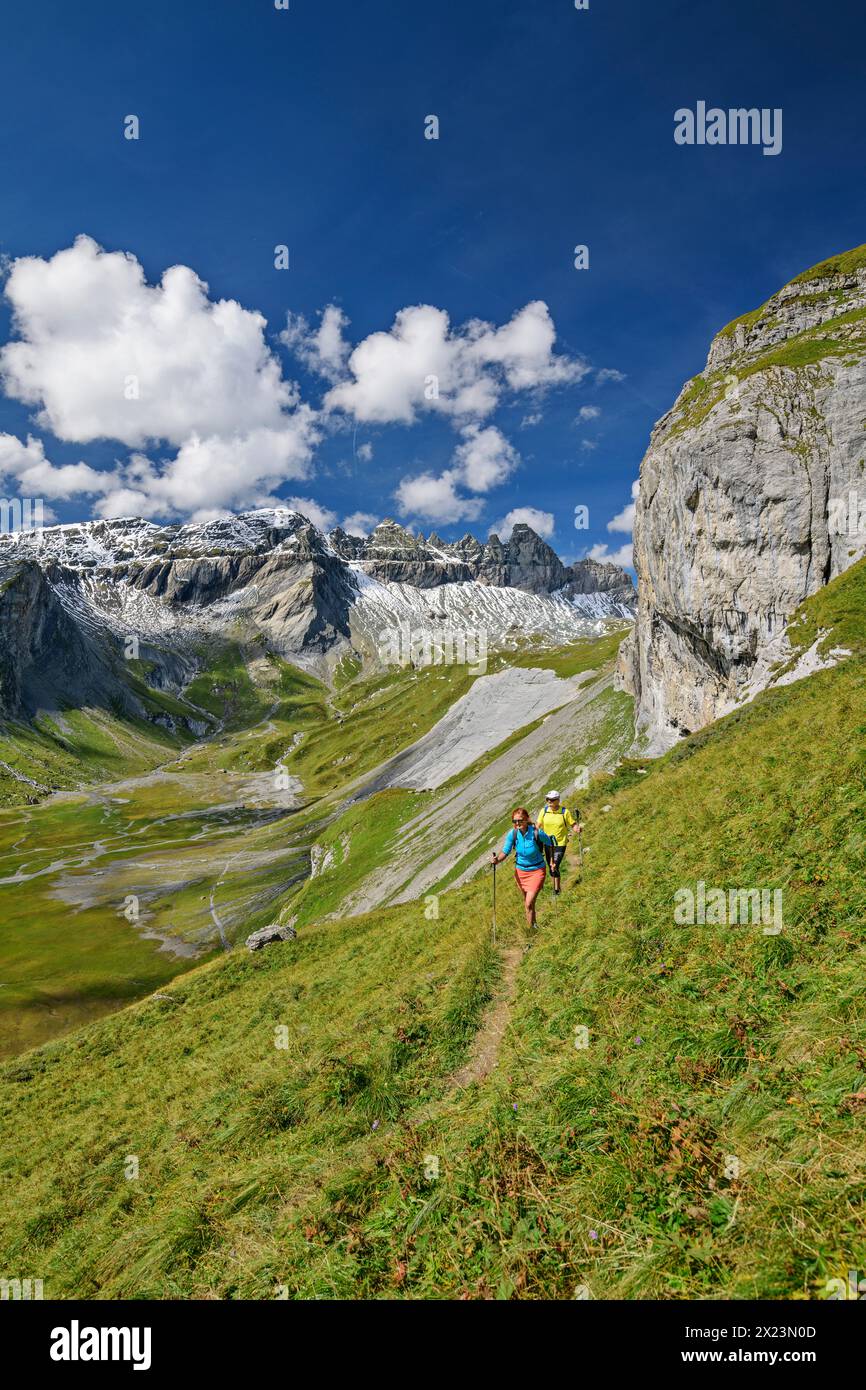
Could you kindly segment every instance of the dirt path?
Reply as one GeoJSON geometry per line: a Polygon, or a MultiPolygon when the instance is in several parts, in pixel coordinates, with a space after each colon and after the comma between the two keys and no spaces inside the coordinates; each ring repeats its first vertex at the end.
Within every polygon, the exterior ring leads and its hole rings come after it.
{"type": "Polygon", "coordinates": [[[462,1088],[487,1077],[496,1064],[501,1043],[508,1021],[511,1006],[516,990],[518,968],[524,954],[521,948],[515,947],[503,951],[504,969],[498,992],[486,1013],[474,1041],[470,1057],[464,1066],[449,1079],[448,1086],[455,1088],[462,1088]]]}

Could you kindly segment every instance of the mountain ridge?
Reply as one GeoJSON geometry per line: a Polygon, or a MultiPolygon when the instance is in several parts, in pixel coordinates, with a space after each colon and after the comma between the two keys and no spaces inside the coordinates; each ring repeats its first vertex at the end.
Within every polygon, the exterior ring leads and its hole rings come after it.
{"type": "Polygon", "coordinates": [[[0,534],[0,564],[9,553],[47,554],[68,568],[86,570],[114,567],[124,579],[129,572],[124,567],[163,557],[173,559],[216,558],[240,553],[261,554],[271,550],[298,550],[302,555],[319,551],[348,562],[362,562],[373,576],[387,582],[411,582],[420,587],[473,580],[501,587],[525,588],[529,592],[611,592],[626,606],[635,599],[634,586],[627,572],[618,565],[586,558],[566,566],[555,552],[527,523],[517,523],[504,544],[494,531],[485,544],[468,532],[457,542],[445,542],[435,533],[417,536],[387,517],[365,538],[336,527],[326,534],[297,509],[262,508],[200,523],[156,523],[137,517],[58,524],[33,531],[0,534]]]}
{"type": "Polygon", "coordinates": [[[435,533],[417,539],[391,519],[384,519],[367,538],[351,536],[338,527],[328,535],[340,555],[349,560],[363,563],[367,572],[380,579],[433,586],[436,582],[458,582],[472,580],[500,587],[513,587],[536,593],[563,592],[567,595],[594,592],[609,593],[627,607],[634,601],[634,587],[624,568],[587,558],[566,566],[554,551],[527,523],[516,523],[508,540],[503,543],[494,531],[484,545],[468,532],[459,540],[448,544],[435,533]],[[445,570],[445,576],[439,580],[437,570],[445,570]],[[429,576],[423,571],[432,565],[429,576]]]}
{"type": "Polygon", "coordinates": [[[58,607],[66,617],[56,628],[64,636],[53,655],[54,685],[44,679],[28,700],[11,679],[0,690],[0,715],[27,717],[42,709],[88,697],[77,634],[86,634],[90,663],[102,673],[97,684],[102,697],[111,698],[112,679],[119,688],[130,649],[146,658],[148,683],[180,693],[200,668],[204,649],[230,640],[268,651],[328,677],[345,656],[381,663],[382,632],[397,625],[483,627],[488,643],[509,642],[524,628],[564,641],[595,634],[599,620],[631,617],[635,595],[629,575],[616,567],[585,560],[568,567],[528,526],[517,526],[506,546],[493,536],[484,547],[470,535],[455,544],[415,537],[393,522],[383,522],[367,540],[338,530],[328,536],[297,510],[264,509],[201,523],[163,526],[138,518],[76,523],[0,536],[0,586],[22,587],[26,573],[35,602],[27,610],[34,631],[40,627],[39,605],[58,607]],[[439,594],[434,606],[424,595],[439,594]]]}

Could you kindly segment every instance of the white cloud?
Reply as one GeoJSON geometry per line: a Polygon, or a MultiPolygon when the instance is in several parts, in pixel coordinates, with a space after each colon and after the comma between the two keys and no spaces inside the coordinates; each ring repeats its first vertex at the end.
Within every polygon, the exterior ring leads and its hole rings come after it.
{"type": "MultiPolygon", "coordinates": [[[[297,386],[283,379],[279,362],[265,343],[265,318],[232,300],[210,301],[207,286],[185,265],[168,268],[157,286],[148,285],[139,262],[131,254],[103,251],[92,239],[83,236],[51,258],[25,257],[13,262],[6,285],[17,338],[0,350],[0,372],[8,394],[37,409],[36,422],[66,441],[116,440],[136,450],[162,442],[178,448],[177,457],[155,463],[136,455],[100,488],[108,493],[95,510],[106,517],[135,511],[142,515],[215,515],[228,508],[256,505],[282,482],[306,477],[318,433],[314,412],[298,403],[297,386]]],[[[82,473],[78,489],[66,473],[70,491],[97,491],[90,476],[82,473]]]]}
{"type": "Polygon", "coordinates": [[[639,480],[635,480],[631,489],[632,502],[626,505],[623,510],[607,523],[607,530],[613,532],[623,532],[629,534],[633,533],[636,505],[639,489],[639,480]]]}
{"type": "Polygon", "coordinates": [[[520,461],[519,455],[497,427],[491,426],[484,428],[471,424],[462,428],[463,442],[457,448],[454,455],[455,471],[467,487],[474,492],[485,492],[503,482],[518,465],[520,461]]]}
{"type": "MultiPolygon", "coordinates": [[[[283,485],[309,478],[315,449],[327,429],[345,427],[339,411],[360,420],[410,424],[426,413],[439,412],[461,433],[450,467],[438,476],[403,477],[396,494],[403,513],[443,522],[478,518],[483,504],[478,496],[501,484],[520,463],[519,455],[499,429],[485,421],[507,393],[530,392],[534,400],[551,387],[578,381],[590,370],[585,362],[555,353],[555,329],[546,303],[534,300],[499,327],[477,319],[453,328],[445,311],[425,304],[400,310],[389,331],[370,334],[353,349],[345,336],[349,321],[339,306],[328,305],[313,328],[302,316],[289,316],[279,340],[302,362],[330,382],[323,413],[303,403],[268,344],[264,317],[232,300],[211,300],[207,286],[188,266],[172,266],[151,286],[134,254],[104,251],[88,236],[50,257],[22,257],[10,263],[5,291],[13,312],[14,339],[0,350],[0,376],[8,394],[34,409],[36,423],[67,442],[116,441],[132,452],[107,472],[82,463],[58,467],[47,461],[41,440],[5,442],[5,474],[44,498],[93,497],[95,515],[185,516],[201,520],[249,507],[280,505],[283,485]]],[[[331,524],[334,513],[308,499],[323,524],[331,524]]],[[[374,446],[363,442],[355,456],[370,463],[374,446]]],[[[524,419],[538,423],[540,411],[524,419]]]]}
{"type": "Polygon", "coordinates": [[[504,542],[509,538],[515,524],[522,522],[527,524],[539,535],[545,539],[549,539],[553,535],[555,525],[553,514],[531,507],[519,507],[509,511],[505,517],[491,528],[504,542]]]}
{"type": "Polygon", "coordinates": [[[597,371],[595,375],[595,380],[597,384],[603,384],[607,382],[620,382],[625,380],[625,374],[617,369],[605,368],[597,371]]]}
{"type": "Polygon", "coordinates": [[[581,441],[581,448],[585,451],[593,451],[597,449],[598,445],[596,441],[585,439],[581,441]]]}
{"type": "Polygon", "coordinates": [[[101,517],[136,514],[144,516],[189,515],[195,520],[222,511],[280,504],[273,491],[287,480],[307,478],[312,450],[317,438],[313,412],[302,405],[280,430],[259,429],[239,437],[192,436],[180,449],[175,459],[155,464],[143,455],[133,455],[129,463],[116,471],[116,487],[94,508],[101,517]]]}
{"type": "Polygon", "coordinates": [[[516,313],[509,323],[499,328],[476,319],[453,330],[447,312],[429,305],[415,305],[399,311],[389,332],[376,331],[357,345],[348,360],[349,377],[332,388],[325,398],[325,409],[346,411],[357,420],[411,424],[425,409],[460,420],[484,420],[495,408],[505,390],[541,392],[556,385],[578,381],[590,370],[585,362],[554,354],[555,330],[547,305],[537,300],[516,313]]]}
{"type": "MultiPolygon", "coordinates": [[[[604,543],[595,544],[587,553],[589,558],[633,568],[633,545],[631,539],[612,552],[604,543]]],[[[639,479],[632,484],[631,491],[632,501],[607,523],[607,531],[618,532],[630,535],[633,531],[636,502],[639,490],[639,479]]]]}
{"type": "Polygon", "coordinates": [[[282,501],[278,505],[287,507],[301,513],[319,529],[323,531],[330,530],[335,524],[337,519],[336,513],[326,507],[322,506],[312,499],[301,497],[290,497],[282,501]]]}
{"type": "Polygon", "coordinates": [[[525,415],[521,421],[520,428],[522,429],[534,427],[542,422],[543,416],[539,411],[525,415]]]}
{"type": "Polygon", "coordinates": [[[80,494],[100,494],[112,485],[113,475],[95,470],[85,463],[55,466],[46,457],[42,440],[28,436],[26,445],[15,436],[3,433],[0,437],[0,485],[5,487],[8,482],[13,482],[20,495],[65,500],[80,494]]]}
{"type": "Polygon", "coordinates": [[[606,545],[600,543],[591,547],[587,553],[587,557],[596,560],[615,564],[627,567],[633,567],[633,550],[632,543],[628,542],[615,551],[610,551],[606,545]]]}
{"type": "Polygon", "coordinates": [[[318,329],[312,330],[305,316],[288,313],[286,329],[279,335],[280,342],[297,356],[308,369],[317,373],[332,382],[337,382],[344,374],[350,347],[344,336],[344,330],[350,322],[341,309],[334,305],[328,305],[322,313],[318,329]]]}
{"type": "Polygon", "coordinates": [[[587,363],[554,354],[555,329],[548,307],[543,301],[533,301],[515,314],[510,322],[496,331],[486,324],[474,323],[469,326],[469,332],[479,331],[470,349],[471,355],[484,364],[499,364],[504,371],[506,380],[512,390],[533,390],[579,381],[590,370],[587,363]]]}
{"type": "Polygon", "coordinates": [[[390,332],[376,332],[361,342],[348,360],[353,379],[334,388],[326,399],[326,408],[345,410],[357,419],[413,424],[418,409],[428,408],[446,414],[469,414],[483,417],[495,407],[497,395],[492,385],[480,380],[478,373],[465,373],[461,368],[459,341],[451,338],[447,313],[429,306],[418,306],[400,311],[390,332]]]}
{"type": "Polygon", "coordinates": [[[579,412],[578,419],[581,421],[588,421],[598,418],[601,414],[601,409],[593,405],[582,406],[579,412]]]}
{"type": "Polygon", "coordinates": [[[456,489],[461,485],[476,493],[486,492],[502,483],[520,463],[520,456],[496,426],[481,427],[475,424],[467,424],[462,427],[463,442],[455,449],[452,466],[437,477],[427,472],[413,478],[404,476],[395,494],[402,515],[415,514],[442,524],[459,520],[477,518],[482,508],[481,499],[461,496],[456,489]]]}
{"type": "Polygon", "coordinates": [[[441,524],[477,519],[483,507],[483,499],[462,497],[455,491],[460,476],[453,470],[448,470],[437,477],[427,472],[412,478],[406,477],[402,479],[394,495],[401,515],[415,515],[424,520],[441,524]]]}
{"type": "Polygon", "coordinates": [[[379,518],[371,514],[359,511],[345,518],[342,524],[342,529],[350,535],[366,537],[373,531],[378,524],[379,518]]]}
{"type": "Polygon", "coordinates": [[[80,443],[108,437],[137,448],[154,439],[181,445],[193,435],[237,436],[258,429],[280,429],[297,399],[296,386],[282,379],[280,365],[265,343],[265,318],[231,300],[209,301],[207,287],[190,268],[178,265],[166,270],[158,287],[147,285],[140,263],[130,254],[104,252],[92,239],[83,236],[51,258],[25,257],[14,261],[6,286],[18,337],[0,350],[0,368],[8,394],[40,409],[36,421],[61,439],[80,443]],[[138,399],[126,398],[137,382],[138,399]]]}

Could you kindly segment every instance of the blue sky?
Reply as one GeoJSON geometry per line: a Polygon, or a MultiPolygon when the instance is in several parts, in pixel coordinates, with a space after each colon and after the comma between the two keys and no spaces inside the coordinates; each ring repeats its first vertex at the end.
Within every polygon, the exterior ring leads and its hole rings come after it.
{"type": "Polygon", "coordinates": [[[437,0],[437,4],[296,0],[283,12],[269,0],[46,4],[7,10],[0,68],[0,177],[6,296],[0,314],[5,395],[0,398],[0,457],[5,495],[42,495],[59,521],[139,511],[157,520],[202,517],[275,499],[308,498],[325,520],[366,525],[389,514],[452,539],[531,508],[563,556],[619,552],[629,534],[607,526],[626,506],[651,429],[687,378],[702,368],[712,333],[809,265],[866,239],[862,141],[864,15],[854,5],[781,0],[671,3],[553,0],[437,0]],[[767,158],[759,147],[677,146],[673,112],[697,104],[783,109],[783,152],[767,158]],[[574,269],[575,245],[589,246],[589,270],[574,269]],[[424,139],[426,116],[439,117],[439,140],[424,139]],[[128,114],[141,122],[137,141],[123,138],[128,114]],[[589,530],[574,529],[577,505],[589,508],[589,530]],[[278,245],[289,247],[289,270],[274,268],[278,245]],[[428,399],[430,374],[442,376],[439,398],[428,399]],[[166,286],[161,276],[171,266],[189,267],[166,286]]]}

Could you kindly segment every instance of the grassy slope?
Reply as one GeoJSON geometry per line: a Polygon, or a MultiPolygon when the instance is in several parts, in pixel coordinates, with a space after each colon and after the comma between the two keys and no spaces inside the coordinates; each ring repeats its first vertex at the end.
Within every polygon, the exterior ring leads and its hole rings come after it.
{"type": "MultiPolygon", "coordinates": [[[[474,680],[465,667],[451,666],[420,674],[410,669],[379,672],[369,676],[355,674],[344,662],[335,692],[330,692],[319,680],[275,657],[269,657],[270,674],[262,683],[273,695],[271,725],[252,741],[223,739],[227,754],[220,764],[230,770],[266,770],[280,763],[303,783],[306,800],[330,799],[355,778],[363,775],[426,733],[469,688],[474,680]]],[[[251,722],[251,709],[245,719],[232,726],[236,733],[251,722]]],[[[265,700],[257,712],[264,717],[267,705],[265,700]]],[[[209,764],[212,754],[204,749],[202,755],[209,764]]]]}
{"type": "Polygon", "coordinates": [[[111,780],[143,773],[167,761],[172,755],[195,740],[190,721],[197,726],[223,718],[232,706],[232,691],[227,683],[223,699],[214,698],[214,684],[244,670],[240,652],[235,648],[224,652],[182,699],[148,685],[146,663],[128,662],[128,685],[148,714],[147,720],[103,708],[66,709],[54,714],[44,713],[29,723],[10,721],[0,724],[0,807],[37,803],[52,790],[66,790],[99,780],[111,780]]]}
{"type": "MultiPolygon", "coordinates": [[[[421,670],[394,669],[364,677],[347,668],[337,682],[337,691],[329,700],[322,686],[291,668],[284,668],[286,687],[296,691],[299,680],[304,680],[310,689],[303,740],[285,761],[287,769],[302,779],[306,793],[325,796],[371,770],[428,732],[467,691],[476,679],[465,666],[445,665],[421,670]]],[[[509,665],[550,669],[563,678],[596,667],[612,659],[620,642],[625,625],[617,623],[602,637],[544,649],[527,642],[525,650],[491,653],[485,673],[493,674],[509,665]]],[[[277,750],[273,741],[264,741],[260,749],[261,766],[273,761],[277,750]]]]}
{"type": "MultiPolygon", "coordinates": [[[[271,688],[260,689],[251,679],[244,654],[237,644],[202,653],[203,668],[181,698],[147,685],[148,665],[140,660],[128,662],[128,685],[149,716],[139,719],[104,708],[66,709],[54,715],[45,713],[29,724],[10,721],[0,725],[0,807],[37,803],[51,790],[67,790],[105,780],[115,780],[144,773],[164,763],[196,740],[191,725],[237,731],[266,716],[271,688]]],[[[298,672],[291,672],[294,685],[319,685],[298,672]]]]}
{"type": "MultiPolygon", "coordinates": [[[[499,1065],[487,1080],[456,1093],[447,1080],[465,1056],[494,985],[499,960],[489,947],[489,878],[441,897],[436,921],[418,903],[305,929],[296,942],[204,965],[169,987],[170,1002],[152,998],[7,1065],[0,1076],[3,1151],[0,1213],[6,1272],[39,1271],[47,1295],[270,1297],[281,1283],[291,1295],[395,1297],[568,1297],[583,1283],[598,1297],[807,1297],[864,1259],[866,1035],[862,1006],[866,789],[866,562],[819,594],[822,627],[833,621],[836,641],[859,653],[841,666],[767,695],[641,771],[633,764],[590,791],[587,806],[589,853],[583,884],[576,887],[573,862],[557,921],[546,902],[542,931],[524,962],[499,1065]],[[752,927],[675,927],[672,894],[701,878],[711,885],[784,888],[785,931],[773,938],[752,927]],[[425,1179],[426,1154],[438,1157],[439,1179],[425,1179]],[[589,1047],[573,1046],[578,1025],[589,1028],[589,1047]],[[139,1178],[124,1177],[130,1154],[138,1157],[139,1178]],[[725,1177],[729,1155],[739,1159],[739,1177],[725,1177]]],[[[523,939],[508,874],[500,884],[500,947],[523,939]]]]}
{"type": "Polygon", "coordinates": [[[107,710],[65,710],[61,724],[45,715],[33,724],[8,723],[0,728],[0,807],[38,802],[49,790],[70,789],[85,781],[116,778],[146,771],[164,761],[191,739],[189,735],[175,734],[142,720],[122,719],[107,710]]]}
{"type": "Polygon", "coordinates": [[[425,734],[470,687],[474,680],[465,666],[448,666],[422,672],[396,669],[367,678],[360,677],[345,685],[333,698],[321,724],[312,728],[285,765],[303,781],[305,789],[326,795],[372,769],[425,734]]]}

